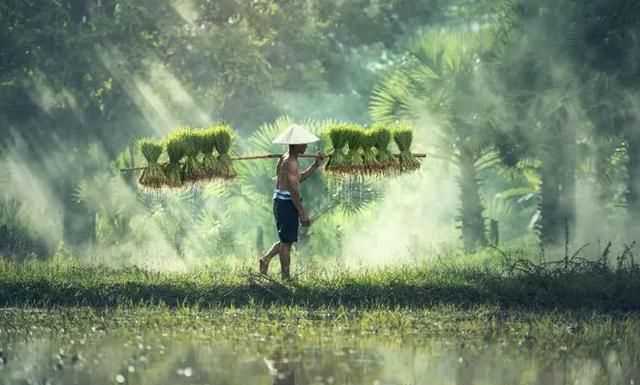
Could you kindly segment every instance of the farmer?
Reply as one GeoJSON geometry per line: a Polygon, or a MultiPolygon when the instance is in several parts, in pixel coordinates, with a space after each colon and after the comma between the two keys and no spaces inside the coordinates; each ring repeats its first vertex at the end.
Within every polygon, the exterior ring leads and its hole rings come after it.
{"type": "Polygon", "coordinates": [[[292,125],[272,142],[278,144],[284,144],[289,146],[289,150],[279,159],[276,170],[276,186],[273,197],[273,210],[279,238],[279,242],[275,243],[267,253],[259,261],[259,269],[262,274],[267,274],[270,261],[275,255],[279,255],[280,259],[282,279],[290,279],[290,254],[293,243],[297,242],[299,225],[310,226],[311,222],[308,215],[302,204],[302,199],[300,195],[300,184],[322,165],[325,157],[322,153],[318,153],[314,163],[304,171],[300,172],[299,167],[298,157],[305,152],[308,144],[318,141],[317,137],[300,125],[292,125]]]}

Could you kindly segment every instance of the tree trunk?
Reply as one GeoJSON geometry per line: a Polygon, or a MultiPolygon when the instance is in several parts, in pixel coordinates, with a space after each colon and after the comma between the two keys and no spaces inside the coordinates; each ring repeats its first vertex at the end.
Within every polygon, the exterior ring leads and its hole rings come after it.
{"type": "Polygon", "coordinates": [[[546,158],[543,163],[541,170],[540,200],[539,205],[540,218],[536,226],[539,240],[543,249],[552,246],[559,245],[562,232],[562,220],[560,214],[560,193],[559,189],[557,164],[550,158],[546,158]]]}
{"type": "Polygon", "coordinates": [[[541,200],[539,205],[540,219],[536,227],[542,249],[553,248],[570,243],[575,235],[576,223],[576,130],[574,126],[566,123],[567,119],[563,116],[555,120],[554,124],[546,135],[541,154],[542,163],[541,174],[541,200]]]}
{"type": "MultiPolygon", "coordinates": [[[[609,214],[607,205],[614,200],[614,191],[612,187],[612,183],[608,173],[612,157],[616,149],[620,145],[619,141],[610,137],[600,139],[596,142],[595,165],[595,187],[594,185],[596,204],[595,213],[595,217],[609,220],[609,214]]],[[[604,238],[608,238],[607,233],[604,238]]]]}
{"type": "Polygon", "coordinates": [[[628,222],[627,229],[630,236],[636,236],[640,227],[640,134],[631,132],[626,135],[626,142],[627,162],[626,164],[627,174],[625,198],[628,212],[628,222]]]}
{"type": "Polygon", "coordinates": [[[561,173],[560,187],[561,201],[560,200],[561,208],[563,235],[567,235],[568,239],[562,238],[562,241],[571,244],[575,238],[576,230],[576,180],[577,158],[577,133],[575,124],[565,124],[561,130],[562,138],[562,154],[563,159],[561,173]]]}
{"type": "Polygon", "coordinates": [[[475,165],[475,157],[468,151],[464,150],[461,154],[459,163],[460,171],[459,181],[461,197],[461,210],[459,218],[465,250],[469,252],[473,251],[479,246],[487,246],[487,242],[485,224],[485,219],[483,215],[484,208],[481,201],[479,190],[479,182],[477,176],[477,171],[475,165]]]}

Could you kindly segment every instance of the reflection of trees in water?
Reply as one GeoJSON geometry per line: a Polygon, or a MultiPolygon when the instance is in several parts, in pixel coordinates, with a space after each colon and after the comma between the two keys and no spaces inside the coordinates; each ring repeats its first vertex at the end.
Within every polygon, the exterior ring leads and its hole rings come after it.
{"type": "Polygon", "coordinates": [[[296,385],[295,376],[295,368],[293,363],[287,359],[271,359],[265,358],[264,360],[266,365],[273,380],[273,385],[296,385]]]}
{"type": "Polygon", "coordinates": [[[37,340],[7,343],[0,339],[9,360],[2,373],[17,382],[50,379],[52,383],[113,383],[120,374],[127,384],[176,384],[199,383],[299,385],[324,384],[359,384],[363,383],[404,384],[428,383],[433,384],[477,385],[495,383],[558,384],[581,383],[615,383],[628,384],[640,378],[640,345],[635,339],[598,341],[582,346],[556,346],[529,344],[501,340],[461,342],[436,340],[417,345],[412,343],[394,347],[365,343],[352,347],[344,347],[337,341],[321,339],[303,342],[294,337],[280,342],[258,339],[218,342],[210,339],[184,338],[111,337],[104,335],[93,335],[81,346],[70,342],[71,337],[63,337],[59,340],[37,340]]]}
{"type": "Polygon", "coordinates": [[[384,362],[381,356],[371,351],[347,347],[333,348],[318,346],[307,347],[303,349],[296,348],[286,351],[279,348],[263,359],[275,385],[305,385],[318,383],[333,384],[348,384],[375,383],[381,379],[384,366],[384,362]]]}

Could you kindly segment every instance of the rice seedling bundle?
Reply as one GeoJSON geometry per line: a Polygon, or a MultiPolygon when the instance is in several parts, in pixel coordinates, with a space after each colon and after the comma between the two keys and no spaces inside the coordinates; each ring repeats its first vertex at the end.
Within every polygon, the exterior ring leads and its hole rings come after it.
{"type": "Polygon", "coordinates": [[[339,173],[344,171],[347,163],[346,155],[345,153],[348,140],[348,135],[349,125],[345,124],[336,124],[328,128],[333,150],[330,158],[325,168],[329,171],[339,173]]]}
{"type": "Polygon", "coordinates": [[[213,126],[199,132],[200,138],[200,148],[203,155],[202,164],[202,173],[203,177],[210,178],[215,176],[218,162],[214,152],[216,151],[216,143],[217,127],[213,126]]]}
{"type": "Polygon", "coordinates": [[[192,129],[185,129],[182,134],[183,134],[182,141],[183,139],[184,153],[185,157],[183,167],[183,181],[196,181],[203,177],[202,167],[198,159],[201,147],[201,135],[196,131],[192,129]]]}
{"type": "Polygon", "coordinates": [[[356,125],[352,125],[347,131],[348,152],[347,153],[347,163],[346,167],[348,171],[355,173],[359,173],[363,171],[364,167],[364,161],[362,151],[366,138],[363,129],[356,125]]]}
{"type": "Polygon", "coordinates": [[[328,135],[332,142],[333,152],[326,166],[327,171],[339,174],[382,175],[390,175],[401,172],[412,171],[420,167],[420,163],[416,157],[411,151],[413,137],[410,127],[405,123],[397,123],[389,127],[377,124],[369,129],[365,129],[357,124],[344,123],[330,126],[328,135]],[[400,151],[400,155],[393,155],[390,151],[390,142],[395,141],[400,151]]]}
{"type": "Polygon", "coordinates": [[[392,129],[394,141],[400,151],[399,157],[400,165],[400,171],[402,172],[415,170],[420,168],[420,163],[414,155],[412,154],[411,149],[413,138],[413,133],[409,126],[404,123],[397,123],[392,129]]]}
{"type": "Polygon", "coordinates": [[[377,163],[380,170],[385,173],[398,167],[399,163],[397,159],[393,157],[393,156],[389,150],[389,146],[391,142],[392,135],[389,129],[378,125],[372,128],[372,134],[374,138],[374,143],[377,163]]]}
{"type": "Polygon", "coordinates": [[[144,186],[155,188],[159,188],[166,183],[166,177],[164,172],[158,161],[163,151],[163,144],[148,139],[144,139],[139,142],[140,149],[147,162],[147,167],[143,169],[142,173],[139,179],[139,183],[144,186]]]}
{"type": "Polygon", "coordinates": [[[233,166],[231,158],[229,154],[233,140],[233,130],[228,125],[221,125],[216,129],[215,136],[215,147],[218,153],[217,164],[214,171],[214,176],[225,179],[234,178],[237,174],[233,166]]]}
{"type": "Polygon", "coordinates": [[[375,174],[381,171],[380,165],[377,160],[376,155],[375,149],[376,141],[376,134],[373,130],[368,130],[363,133],[363,155],[364,171],[369,174],[375,174]]]}
{"type": "Polygon", "coordinates": [[[169,161],[169,162],[166,166],[165,172],[166,178],[166,184],[170,187],[181,187],[184,181],[183,174],[183,170],[180,162],[181,162],[186,153],[185,146],[185,134],[183,130],[178,130],[167,137],[165,144],[169,161]]]}

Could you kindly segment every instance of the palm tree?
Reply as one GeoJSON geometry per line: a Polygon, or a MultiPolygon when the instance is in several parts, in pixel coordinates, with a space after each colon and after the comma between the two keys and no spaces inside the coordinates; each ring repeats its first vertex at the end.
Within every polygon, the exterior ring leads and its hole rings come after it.
{"type": "Polygon", "coordinates": [[[406,60],[391,72],[383,82],[375,89],[371,99],[370,112],[374,120],[388,123],[398,120],[418,121],[425,116],[432,116],[439,128],[429,127],[429,134],[438,138],[434,147],[436,156],[456,166],[459,171],[458,181],[460,188],[461,205],[459,219],[465,249],[470,250],[487,244],[483,206],[480,195],[479,173],[485,168],[494,165],[497,159],[490,137],[487,133],[491,122],[489,118],[495,109],[494,100],[485,97],[483,81],[481,75],[484,64],[483,57],[491,42],[490,35],[484,32],[475,34],[427,33],[418,39],[406,56],[406,60]]]}
{"type": "MultiPolygon", "coordinates": [[[[522,0],[506,0],[498,32],[501,43],[494,58],[495,78],[500,79],[501,91],[505,96],[510,116],[506,121],[501,155],[511,164],[517,163],[518,159],[533,158],[540,161],[540,218],[538,229],[542,245],[554,245],[563,240],[569,241],[575,232],[577,147],[578,139],[591,141],[596,148],[596,173],[602,185],[611,184],[602,180],[619,147],[626,149],[629,181],[640,178],[640,172],[636,166],[640,159],[633,158],[640,152],[635,146],[640,145],[636,128],[627,129],[637,121],[628,113],[631,109],[623,91],[625,86],[637,84],[637,64],[629,44],[638,44],[640,3],[633,0],[599,0],[581,3],[570,0],[542,0],[534,3],[522,0]],[[593,128],[588,133],[583,129],[589,126],[593,128]]],[[[632,183],[627,186],[626,200],[631,213],[636,202],[640,202],[640,195],[632,183]]],[[[598,194],[601,200],[607,199],[606,187],[598,194]]]]}
{"type": "Polygon", "coordinates": [[[546,1],[534,4],[513,0],[507,0],[501,20],[496,30],[499,44],[495,46],[490,58],[494,91],[503,96],[505,114],[501,118],[496,130],[496,146],[504,163],[512,168],[523,160],[536,163],[540,176],[537,232],[543,251],[546,246],[558,246],[564,239],[567,243],[575,233],[576,190],[577,132],[580,110],[577,102],[580,89],[572,77],[566,75],[568,67],[563,59],[571,41],[576,40],[577,30],[574,24],[567,23],[566,15],[575,13],[575,3],[546,1]]]}
{"type": "Polygon", "coordinates": [[[590,117],[594,125],[594,135],[599,142],[621,144],[620,148],[626,155],[624,166],[626,170],[624,202],[628,212],[629,226],[629,233],[635,235],[640,218],[640,141],[638,126],[636,94],[640,84],[638,80],[639,68],[637,64],[637,53],[640,46],[640,3],[634,0],[594,0],[583,5],[580,10],[580,25],[583,30],[583,38],[575,43],[576,62],[583,63],[582,78],[590,81],[595,78],[596,92],[586,93],[583,102],[590,107],[590,117]]]}

